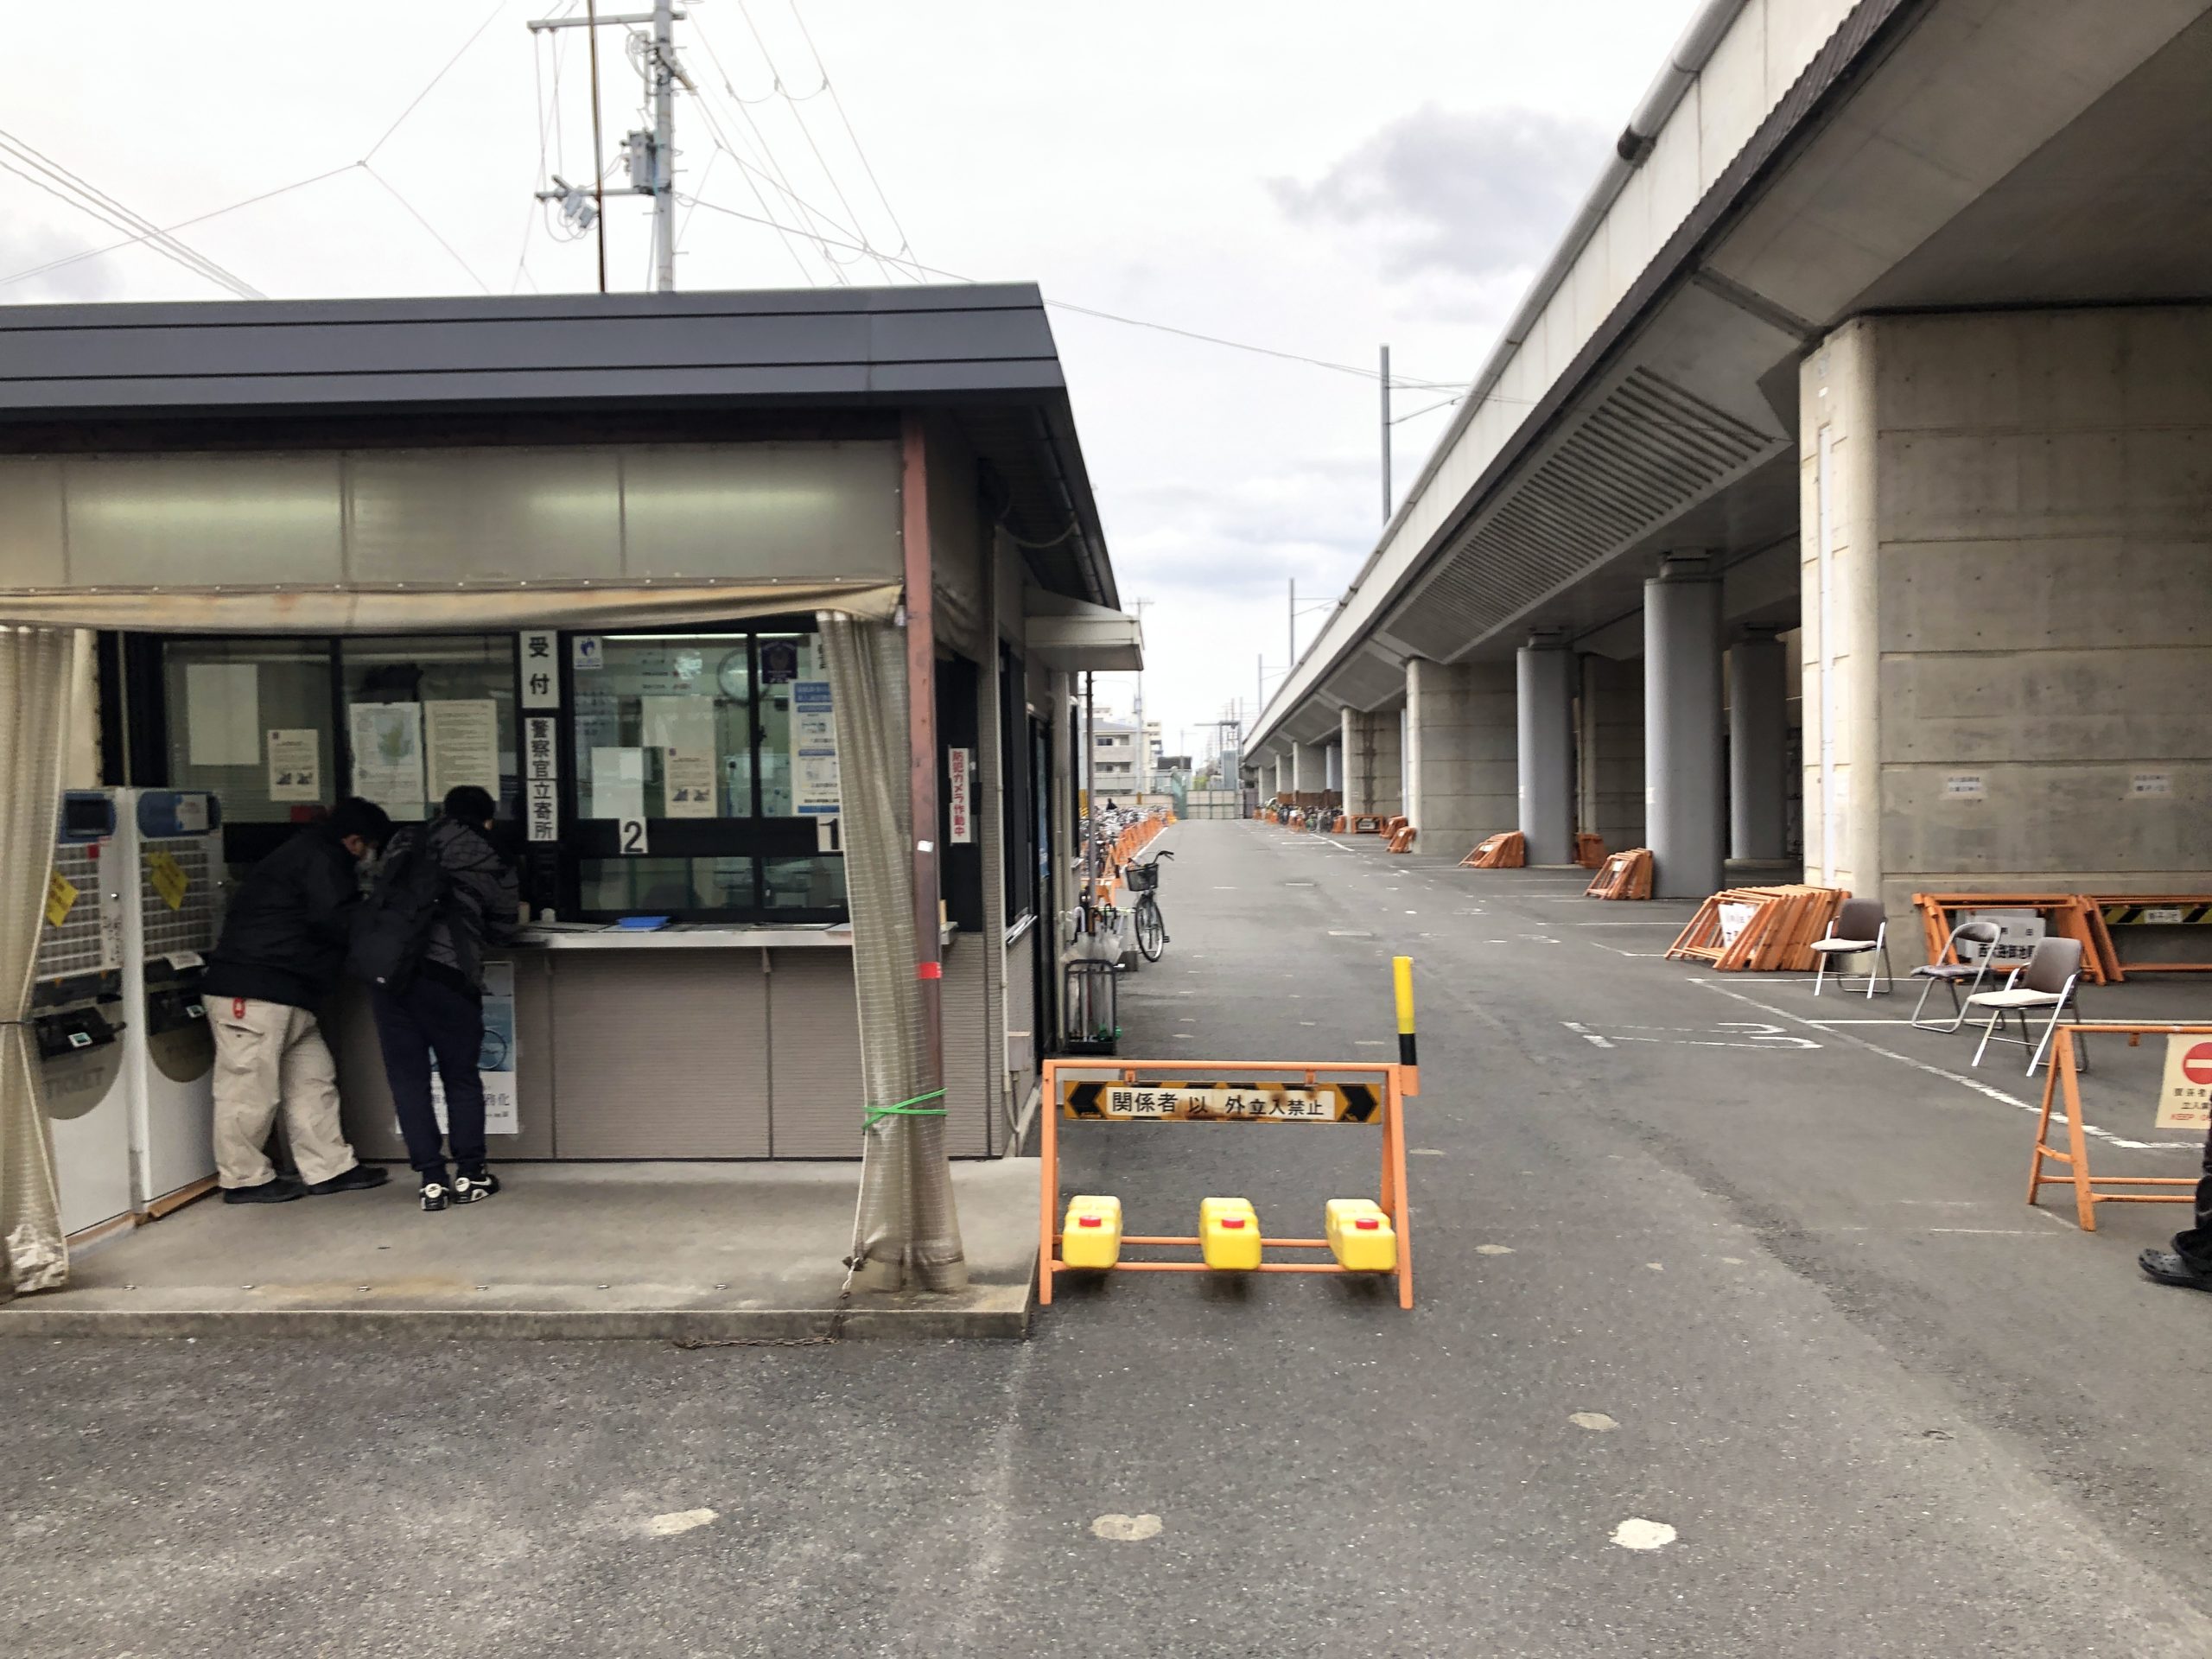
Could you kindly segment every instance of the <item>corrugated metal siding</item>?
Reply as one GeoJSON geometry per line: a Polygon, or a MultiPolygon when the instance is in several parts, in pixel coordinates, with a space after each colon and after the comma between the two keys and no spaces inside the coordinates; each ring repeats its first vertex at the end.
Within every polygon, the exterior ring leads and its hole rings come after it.
{"type": "Polygon", "coordinates": [[[562,1158],[764,1158],[769,1152],[767,994],[759,950],[688,950],[575,953],[558,963],[554,977],[554,1054],[561,1089],[556,1149],[562,1158]]]}
{"type": "Polygon", "coordinates": [[[780,1158],[857,1158],[866,1088],[861,1070],[856,997],[850,953],[842,950],[787,950],[771,952],[768,1012],[773,1154],[780,1158]]]}

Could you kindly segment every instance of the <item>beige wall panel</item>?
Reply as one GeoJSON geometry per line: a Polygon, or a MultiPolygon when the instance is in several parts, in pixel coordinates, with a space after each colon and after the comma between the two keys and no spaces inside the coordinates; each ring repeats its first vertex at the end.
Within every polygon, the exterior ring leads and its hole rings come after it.
{"type": "Polygon", "coordinates": [[[537,449],[356,452],[347,461],[347,549],[352,580],[367,583],[617,577],[622,569],[621,478],[618,456],[612,449],[537,449]]]}
{"type": "Polygon", "coordinates": [[[0,588],[21,588],[67,585],[61,470],[59,461],[29,458],[0,460],[0,588]]]}
{"type": "Polygon", "coordinates": [[[806,949],[772,951],[768,1014],[773,1154],[780,1158],[858,1158],[866,1104],[852,957],[844,950],[806,949]]]}
{"type": "Polygon", "coordinates": [[[626,573],[630,576],[898,578],[901,567],[898,445],[886,441],[845,443],[654,446],[626,450],[621,457],[626,573]]]}
{"type": "Polygon", "coordinates": [[[344,580],[340,457],[334,453],[312,455],[201,454],[72,458],[64,464],[71,583],[77,586],[263,585],[339,582],[344,580]]]}
{"type": "Polygon", "coordinates": [[[759,950],[634,950],[564,952],[554,963],[554,1050],[557,1090],[556,1154],[565,1159],[699,1159],[766,1157],[769,1152],[767,992],[759,950]]]}

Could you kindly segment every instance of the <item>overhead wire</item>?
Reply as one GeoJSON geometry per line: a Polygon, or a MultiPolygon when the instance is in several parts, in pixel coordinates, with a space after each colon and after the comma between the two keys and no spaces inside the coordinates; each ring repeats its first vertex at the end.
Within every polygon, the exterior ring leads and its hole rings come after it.
{"type": "Polygon", "coordinates": [[[160,227],[21,138],[0,130],[0,167],[111,229],[124,232],[150,244],[154,250],[180,266],[242,298],[267,297],[245,279],[162,231],[160,227]]]}
{"type": "Polygon", "coordinates": [[[359,163],[364,171],[389,194],[470,277],[485,295],[490,296],[493,291],[465,257],[395,186],[365,160],[359,163]]]}
{"type": "MultiPolygon", "coordinates": [[[[1138,318],[1048,297],[1042,302],[1050,308],[1167,334],[1200,342],[1308,365],[1376,381],[1381,378],[1379,371],[1217,336],[1148,319],[1138,318]]],[[[693,196],[679,195],[679,199],[722,215],[804,236],[817,237],[819,233],[807,232],[693,196]]],[[[1454,389],[1452,383],[1394,378],[1389,382],[1394,389],[1440,391],[1454,389]]],[[[958,283],[976,284],[979,279],[912,260],[914,270],[958,283]]]]}
{"type": "Polygon", "coordinates": [[[797,0],[787,0],[793,19],[815,61],[821,78],[823,88],[827,90],[866,175],[900,240],[900,253],[912,254],[910,239],[875,172],[847,111],[830,79],[825,63],[804,22],[797,0]]]}
{"type": "Polygon", "coordinates": [[[512,2],[508,0],[496,0],[491,10],[461,45],[360,158],[364,163],[368,162],[408,119],[512,2]]]}

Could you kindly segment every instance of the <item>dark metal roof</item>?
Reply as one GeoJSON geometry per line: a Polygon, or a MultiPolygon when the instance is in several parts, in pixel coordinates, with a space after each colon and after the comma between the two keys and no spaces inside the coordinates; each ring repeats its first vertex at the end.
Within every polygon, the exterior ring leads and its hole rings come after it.
{"type": "Polygon", "coordinates": [[[1007,526],[1026,540],[1055,543],[1032,559],[1047,585],[1109,605],[1119,602],[1040,291],[1027,283],[817,290],[0,307],[0,448],[45,447],[62,428],[159,425],[168,442],[276,416],[315,416],[320,421],[493,413],[570,416],[844,408],[950,410],[1005,486],[1007,526]]]}

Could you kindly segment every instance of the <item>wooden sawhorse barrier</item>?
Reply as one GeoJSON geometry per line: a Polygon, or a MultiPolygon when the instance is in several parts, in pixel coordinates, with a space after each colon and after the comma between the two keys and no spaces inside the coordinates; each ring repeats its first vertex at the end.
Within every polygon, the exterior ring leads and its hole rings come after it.
{"type": "Polygon", "coordinates": [[[2083,1231],[2096,1231],[2095,1205],[2102,1202],[2192,1204],[2199,1177],[2092,1177],[2076,1071],[2075,1037],[2087,1033],[2126,1034],[2134,1047],[2144,1035],[2212,1035],[2212,1025],[2097,1023],[2059,1024],[2046,1063],[2046,1077],[2026,1198],[2029,1205],[2037,1205],[2043,1185],[2070,1185],[2074,1191],[2078,1224],[2083,1231]],[[2062,1089],[2068,1144],[2063,1151],[2050,1144],[2049,1130],[2062,1089]],[[2182,1192],[2101,1190],[2105,1188],[2189,1188],[2182,1192]],[[2064,1173],[2046,1173],[2046,1163],[2057,1163],[2064,1173]]]}

